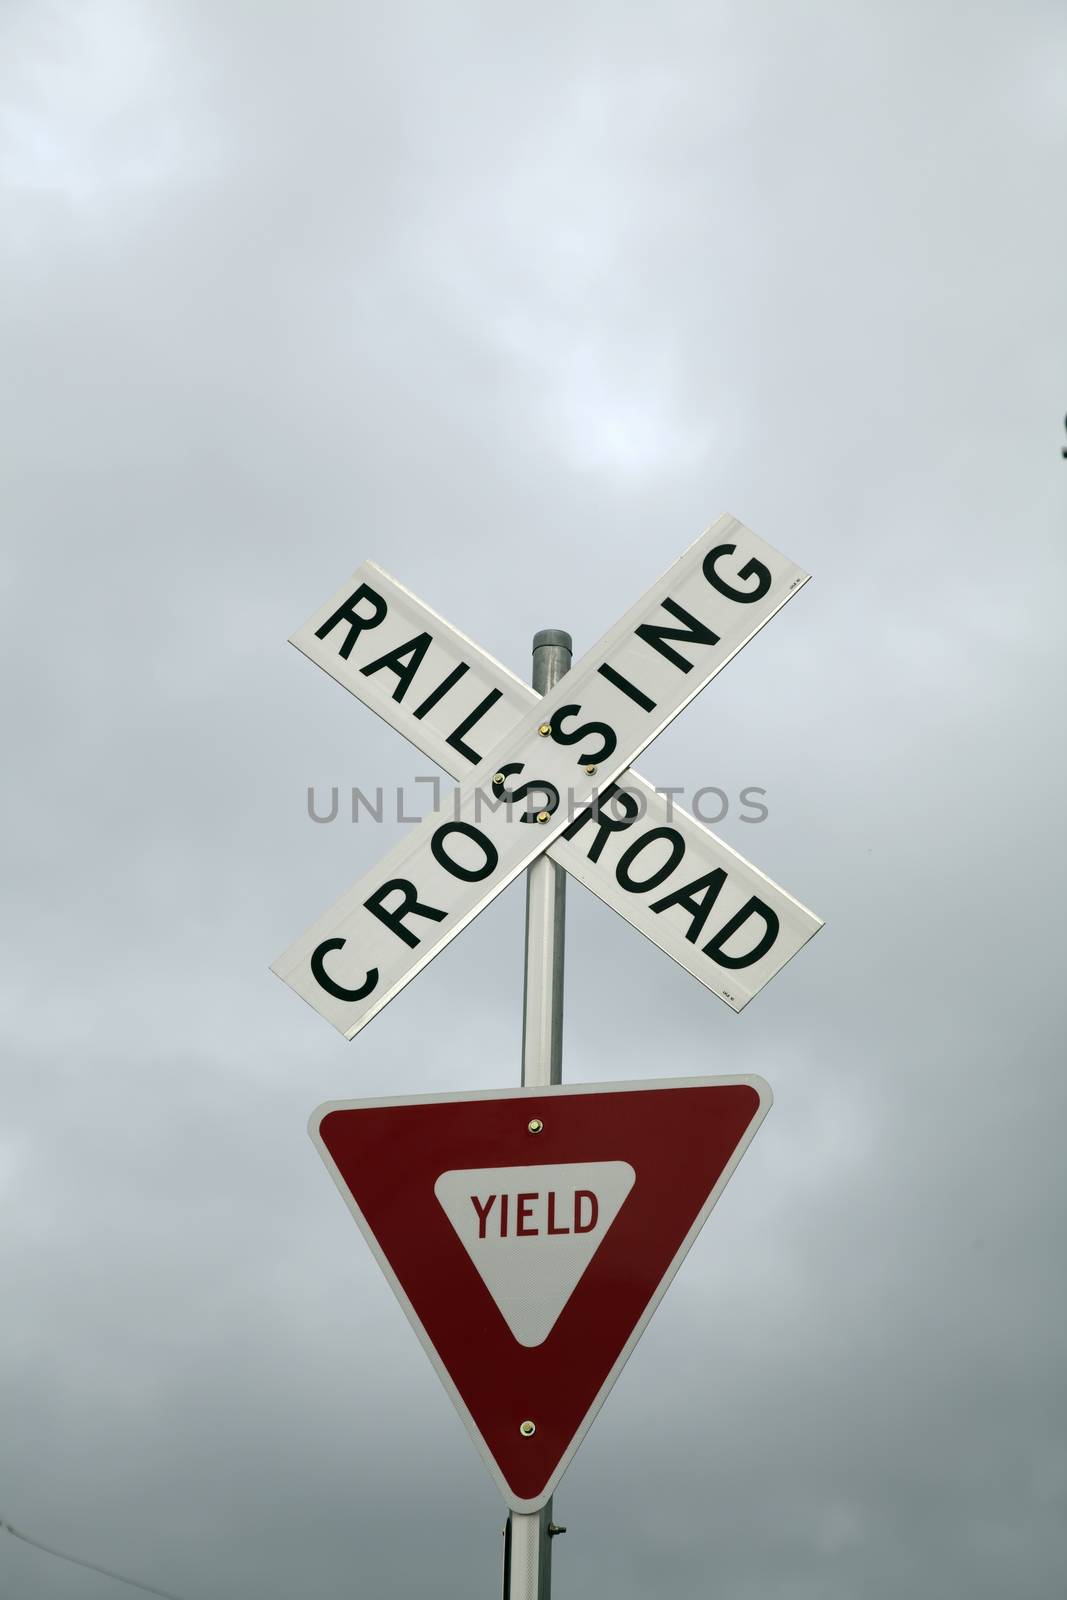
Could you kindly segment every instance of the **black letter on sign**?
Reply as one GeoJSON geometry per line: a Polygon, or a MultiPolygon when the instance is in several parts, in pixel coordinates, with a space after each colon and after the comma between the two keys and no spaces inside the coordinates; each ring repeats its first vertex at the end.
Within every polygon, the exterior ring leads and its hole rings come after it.
{"type": "Polygon", "coordinates": [[[502,696],[502,691],[493,688],[489,693],[460,725],[447,737],[446,743],[473,764],[477,764],[482,758],[478,753],[464,742],[464,737],[502,696]]]}
{"type": "Polygon", "coordinates": [[[438,863],[453,875],[464,881],[477,882],[491,875],[498,864],[498,852],[490,839],[482,832],[464,821],[451,821],[438,827],[431,837],[431,850],[438,863]],[[483,865],[476,869],[471,869],[456,862],[444,853],[443,840],[455,832],[472,839],[482,850],[485,858],[483,865]]]}
{"type": "Polygon", "coordinates": [[[655,623],[643,624],[635,630],[636,636],[650,645],[681,671],[688,673],[694,665],[664,641],[670,639],[704,645],[713,646],[720,642],[719,636],[669,597],[662,602],[663,609],[687,626],[680,628],[674,628],[655,623]]]}
{"type": "Polygon", "coordinates": [[[361,631],[378,626],[384,618],[388,608],[385,599],[365,585],[361,585],[324,624],[316,630],[316,637],[323,640],[340,621],[348,622],[350,631],[339,649],[340,656],[345,659],[349,657],[355,641],[361,631]],[[374,608],[374,614],[368,617],[359,615],[355,608],[361,599],[366,599],[374,608]]]}
{"type": "Polygon", "coordinates": [[[594,815],[598,829],[586,857],[594,863],[598,861],[609,834],[627,829],[637,818],[639,810],[638,802],[632,794],[625,790],[620,791],[617,784],[613,783],[597,796],[596,803],[581,813],[564,831],[562,837],[567,840],[573,839],[594,815]],[[625,814],[621,817],[606,815],[604,809],[607,801],[617,799],[625,814]]]}
{"type": "Polygon", "coordinates": [[[661,826],[650,830],[636,839],[621,855],[616,866],[616,878],[621,887],[630,892],[637,893],[656,888],[672,873],[685,852],[685,839],[676,829],[661,826]],[[638,881],[631,876],[629,869],[647,844],[660,838],[669,839],[670,851],[667,861],[645,881],[638,881]]]}
{"type": "Polygon", "coordinates": [[[444,696],[469,669],[468,664],[461,661],[414,711],[413,716],[418,719],[422,719],[444,696]]]}
{"type": "Polygon", "coordinates": [[[725,544],[714,549],[705,556],[703,563],[703,572],[706,579],[713,587],[728,598],[741,603],[752,603],[762,598],[771,587],[772,576],[768,568],[756,558],[752,558],[739,570],[738,577],[744,580],[754,576],[757,580],[755,589],[747,591],[736,589],[719,577],[715,571],[715,561],[719,556],[731,554],[736,550],[736,544],[725,544]]]}
{"type": "Polygon", "coordinates": [[[544,811],[551,815],[558,809],[560,797],[557,787],[545,780],[530,780],[509,793],[505,791],[504,784],[495,780],[520,773],[525,763],[511,762],[502,765],[493,780],[491,787],[495,799],[513,804],[526,800],[531,790],[544,796],[544,801],[539,805],[529,807],[519,820],[524,824],[537,821],[537,811],[544,811]]]}
{"type": "Polygon", "coordinates": [[[617,671],[608,663],[602,663],[598,669],[598,673],[622,692],[642,709],[650,712],[656,708],[656,703],[635,685],[617,671]]]}
{"type": "Polygon", "coordinates": [[[577,759],[580,764],[600,763],[612,755],[617,745],[616,733],[606,724],[598,721],[589,722],[568,733],[562,731],[562,720],[580,713],[581,707],[577,703],[558,708],[551,720],[552,736],[555,742],[565,745],[572,745],[593,734],[599,734],[603,741],[601,748],[583,752],[577,759]]]}
{"type": "Polygon", "coordinates": [[[704,948],[704,952],[720,965],[734,969],[747,967],[762,957],[772,946],[778,934],[780,924],[776,913],[757,897],[753,896],[704,948]],[[752,914],[760,916],[765,924],[764,932],[755,947],[748,954],[738,957],[725,955],[721,948],[752,914]]]}
{"type": "Polygon", "coordinates": [[[364,982],[359,988],[353,989],[345,988],[333,981],[325,971],[324,962],[325,955],[332,950],[343,948],[347,941],[343,938],[333,938],[322,943],[313,952],[310,961],[312,974],[319,986],[332,996],[343,1001],[355,1001],[364,997],[372,991],[378,982],[378,970],[373,968],[368,971],[364,982]]]}
{"type": "Polygon", "coordinates": [[[432,641],[430,633],[424,632],[361,669],[361,675],[371,675],[385,668],[396,674],[397,682],[392,694],[392,699],[397,702],[402,700],[432,641]],[[411,657],[410,661],[405,661],[405,657],[411,657]]]}
{"type": "Polygon", "coordinates": [[[691,923],[684,936],[689,942],[696,943],[702,932],[708,916],[726,877],[726,870],[719,868],[712,871],[670,893],[650,906],[651,912],[660,913],[674,905],[682,905],[691,915],[691,923]],[[696,890],[704,890],[698,899],[693,896],[696,890]]]}
{"type": "Polygon", "coordinates": [[[420,941],[417,936],[403,925],[403,918],[409,915],[417,915],[437,921],[444,920],[446,912],[418,902],[416,886],[407,879],[397,878],[388,881],[373,893],[364,904],[366,908],[396,935],[412,948],[416,947],[420,941]],[[387,909],[383,903],[386,896],[395,890],[400,890],[403,902],[394,910],[387,909]]]}

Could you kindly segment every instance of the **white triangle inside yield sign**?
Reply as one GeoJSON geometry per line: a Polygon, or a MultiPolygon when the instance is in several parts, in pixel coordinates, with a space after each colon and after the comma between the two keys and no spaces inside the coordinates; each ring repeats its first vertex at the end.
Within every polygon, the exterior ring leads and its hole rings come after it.
{"type": "Polygon", "coordinates": [[[434,1193],[517,1342],[531,1348],[545,1341],[610,1228],[635,1182],[635,1170],[625,1161],[606,1161],[445,1171],[435,1182],[434,1193]]]}

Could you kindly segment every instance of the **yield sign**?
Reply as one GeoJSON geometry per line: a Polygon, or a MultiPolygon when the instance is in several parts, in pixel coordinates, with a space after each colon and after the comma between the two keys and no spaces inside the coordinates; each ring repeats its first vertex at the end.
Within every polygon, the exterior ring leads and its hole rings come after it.
{"type": "Polygon", "coordinates": [[[511,1509],[531,1513],[546,1503],[771,1103],[771,1089],[757,1076],[484,1092],[327,1104],[311,1117],[311,1135],[511,1509]]]}

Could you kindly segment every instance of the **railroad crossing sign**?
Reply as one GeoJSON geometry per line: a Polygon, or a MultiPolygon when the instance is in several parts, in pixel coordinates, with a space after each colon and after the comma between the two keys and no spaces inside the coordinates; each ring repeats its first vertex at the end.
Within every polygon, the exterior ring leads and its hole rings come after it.
{"type": "Polygon", "coordinates": [[[738,1011],[822,925],[821,920],[627,767],[637,755],[800,588],[809,576],[734,518],[723,515],[543,699],[370,563],[293,635],[296,646],[460,780],[451,800],[422,821],[273,964],[274,972],[350,1039],[533,859],[546,852],[738,1011]]]}
{"type": "Polygon", "coordinates": [[[761,1078],[749,1077],[581,1085],[337,1103],[324,1106],[311,1117],[310,1132],[340,1190],[511,1509],[528,1515],[544,1507],[768,1109],[772,1094],[761,1078]]]}

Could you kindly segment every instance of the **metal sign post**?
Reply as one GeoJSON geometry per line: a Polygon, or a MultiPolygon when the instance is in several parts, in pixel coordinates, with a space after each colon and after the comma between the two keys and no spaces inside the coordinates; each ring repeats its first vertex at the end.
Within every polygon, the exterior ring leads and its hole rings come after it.
{"type": "MultiPolygon", "coordinates": [[[[522,1085],[538,1087],[562,1082],[562,1034],[566,879],[565,870],[543,854],[527,870],[522,1062],[522,1085]]],[[[560,630],[544,630],[533,636],[533,687],[543,695],[555,686],[571,668],[572,636],[560,630]]]]}
{"type": "MultiPolygon", "coordinates": [[[[543,854],[527,870],[522,1066],[522,1086],[536,1088],[562,1083],[562,1040],[566,875],[564,869],[543,854]]],[[[549,1600],[551,1583],[552,1499],[537,1513],[510,1512],[505,1533],[504,1600],[549,1600]]],[[[534,690],[544,696],[563,678],[571,666],[573,643],[569,633],[551,629],[538,632],[533,639],[532,678],[534,690]]]]}

